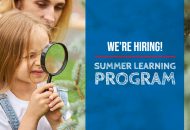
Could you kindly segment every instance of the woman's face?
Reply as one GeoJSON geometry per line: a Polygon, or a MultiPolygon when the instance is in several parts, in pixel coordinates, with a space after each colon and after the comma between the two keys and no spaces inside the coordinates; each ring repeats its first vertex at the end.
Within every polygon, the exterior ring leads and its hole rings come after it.
{"type": "Polygon", "coordinates": [[[44,48],[49,44],[49,38],[46,31],[40,27],[35,27],[37,28],[33,28],[31,33],[30,44],[29,52],[28,53],[26,49],[23,55],[22,61],[18,67],[15,73],[14,80],[18,82],[18,81],[24,83],[39,83],[43,81],[47,78],[47,73],[44,72],[41,67],[40,60],[41,53],[44,48]]]}
{"type": "Polygon", "coordinates": [[[3,13],[8,10],[12,8],[12,5],[11,0],[0,0],[0,13],[3,13]]]}
{"type": "Polygon", "coordinates": [[[22,10],[30,12],[35,15],[41,18],[51,27],[55,27],[58,22],[63,10],[65,6],[65,2],[67,2],[64,0],[20,0],[18,3],[17,7],[22,10]]]}

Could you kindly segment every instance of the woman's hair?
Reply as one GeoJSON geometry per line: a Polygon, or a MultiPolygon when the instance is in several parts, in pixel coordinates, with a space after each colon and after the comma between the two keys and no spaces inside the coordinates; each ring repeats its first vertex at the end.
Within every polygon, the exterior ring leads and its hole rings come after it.
{"type": "Polygon", "coordinates": [[[23,58],[23,54],[25,50],[29,51],[29,46],[31,34],[31,32],[34,26],[38,26],[43,28],[48,31],[46,27],[39,19],[32,15],[32,14],[21,11],[15,10],[5,13],[0,19],[0,83],[3,85],[10,85],[13,79],[16,70],[23,58]]]}
{"type": "Polygon", "coordinates": [[[4,9],[0,9],[0,14],[1,13],[3,13],[12,9],[15,8],[15,5],[13,0],[6,0],[6,2],[1,5],[0,8],[1,8],[2,5],[2,8],[4,9]],[[6,5],[5,6],[5,4],[6,4],[6,5]]]}
{"type": "Polygon", "coordinates": [[[52,38],[53,40],[61,42],[63,39],[68,28],[69,24],[70,17],[72,12],[72,0],[66,0],[66,3],[61,15],[57,24],[53,30],[52,31],[52,38]]]}

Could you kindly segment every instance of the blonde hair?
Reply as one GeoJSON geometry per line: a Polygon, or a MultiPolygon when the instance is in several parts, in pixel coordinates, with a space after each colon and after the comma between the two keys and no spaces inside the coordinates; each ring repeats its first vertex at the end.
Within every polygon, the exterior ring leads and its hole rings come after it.
{"type": "Polygon", "coordinates": [[[72,0],[66,0],[66,3],[61,15],[57,24],[53,30],[52,31],[52,38],[53,40],[61,42],[64,38],[65,34],[68,29],[70,18],[72,11],[72,0]]]}
{"type": "MultiPolygon", "coordinates": [[[[2,6],[0,6],[1,9],[0,9],[0,13],[3,13],[12,9],[15,8],[15,5],[13,0],[6,0],[6,2],[2,4],[2,6]],[[1,8],[1,7],[3,7],[1,8]],[[6,5],[5,5],[6,4],[6,5]],[[3,8],[3,9],[2,8],[3,8]]],[[[3,1],[2,1],[3,2],[3,1]]]]}
{"type": "Polygon", "coordinates": [[[5,13],[0,19],[0,64],[0,83],[4,85],[10,85],[14,77],[15,72],[21,61],[25,49],[29,50],[29,45],[31,34],[31,32],[34,26],[39,26],[45,28],[43,29],[47,29],[44,24],[40,23],[42,21],[35,17],[31,14],[21,11],[15,10],[5,13]]]}

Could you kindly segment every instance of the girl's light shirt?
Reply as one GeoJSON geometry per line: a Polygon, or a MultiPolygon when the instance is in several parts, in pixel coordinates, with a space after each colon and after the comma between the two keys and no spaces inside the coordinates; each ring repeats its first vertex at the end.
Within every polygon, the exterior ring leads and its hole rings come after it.
{"type": "MultiPolygon", "coordinates": [[[[10,102],[16,113],[19,120],[20,122],[25,113],[29,103],[28,101],[24,101],[20,99],[17,98],[12,92],[8,90],[6,93],[9,101],[10,101],[10,102]]],[[[1,106],[0,104],[0,130],[12,130],[10,124],[8,123],[8,119],[6,115],[1,106]]],[[[43,116],[39,121],[37,128],[37,130],[52,130],[50,125],[45,116],[43,116]]]]}

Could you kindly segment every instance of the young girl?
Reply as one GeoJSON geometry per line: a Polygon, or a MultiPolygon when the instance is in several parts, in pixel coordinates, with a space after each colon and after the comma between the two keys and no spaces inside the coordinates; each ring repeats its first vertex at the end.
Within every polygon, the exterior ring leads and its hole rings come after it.
{"type": "Polygon", "coordinates": [[[63,102],[56,92],[53,92],[53,84],[47,84],[37,88],[37,84],[45,80],[47,75],[42,69],[40,65],[40,55],[44,47],[49,44],[49,37],[47,28],[36,18],[29,14],[15,10],[4,14],[0,19],[0,82],[6,89],[3,94],[0,95],[0,130],[15,130],[19,128],[21,130],[56,130],[56,128],[63,120],[60,110],[63,106],[63,105],[67,105],[67,98],[63,104],[63,102]]]}

